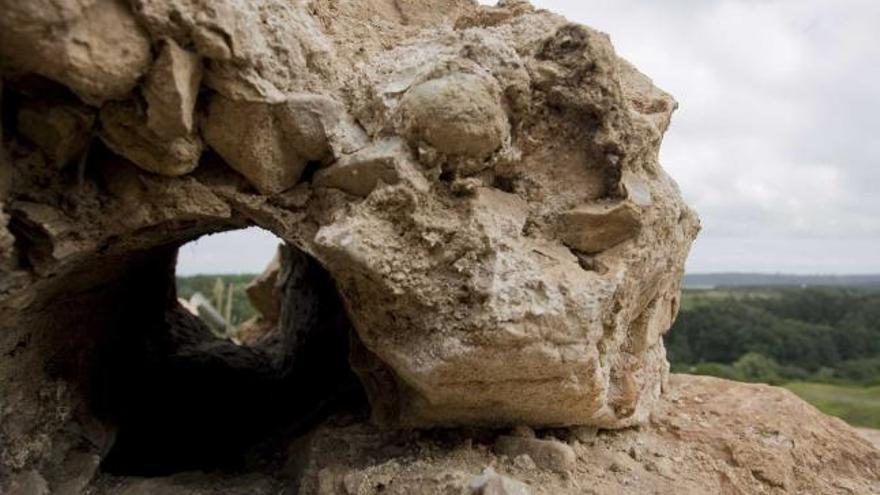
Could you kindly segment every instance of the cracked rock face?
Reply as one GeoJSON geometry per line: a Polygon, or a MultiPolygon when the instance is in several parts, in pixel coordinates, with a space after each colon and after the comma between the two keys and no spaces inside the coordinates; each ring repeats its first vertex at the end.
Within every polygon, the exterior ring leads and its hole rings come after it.
{"type": "MultiPolygon", "coordinates": [[[[503,425],[626,427],[646,422],[669,374],[662,338],[676,316],[683,265],[700,223],[658,161],[658,148],[677,103],[616,54],[607,36],[516,0],[485,8],[464,0],[388,0],[299,3],[280,0],[201,2],[177,0],[18,2],[0,0],[0,60],[4,118],[16,125],[3,129],[0,193],[0,268],[0,352],[14,356],[0,365],[0,394],[39,408],[0,427],[0,442],[12,448],[0,460],[7,469],[22,469],[58,454],[56,444],[41,442],[92,414],[82,382],[89,366],[68,375],[46,365],[69,326],[117,331],[121,321],[64,314],[63,300],[105,305],[126,297],[126,268],[136,258],[208,233],[254,225],[266,228],[319,263],[332,277],[353,326],[351,362],[370,398],[374,421],[390,426],[503,425]],[[53,402],[73,412],[56,418],[50,411],[53,402]]],[[[81,346],[75,358],[90,364],[92,347],[81,346]]]]}

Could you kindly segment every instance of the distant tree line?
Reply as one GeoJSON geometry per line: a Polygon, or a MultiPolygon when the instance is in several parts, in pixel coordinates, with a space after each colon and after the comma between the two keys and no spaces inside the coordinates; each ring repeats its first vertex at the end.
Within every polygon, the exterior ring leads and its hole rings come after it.
{"type": "Polygon", "coordinates": [[[689,290],[685,292],[681,312],[666,339],[669,358],[674,370],[713,375],[742,380],[778,383],[797,380],[866,384],[880,384],[880,291],[873,289],[823,288],[764,288],[760,289],[735,289],[689,290]]]}

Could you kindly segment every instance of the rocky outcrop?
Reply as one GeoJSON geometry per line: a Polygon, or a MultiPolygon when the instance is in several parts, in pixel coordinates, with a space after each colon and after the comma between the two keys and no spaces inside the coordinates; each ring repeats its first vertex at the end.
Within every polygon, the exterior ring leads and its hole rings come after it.
{"type": "MultiPolygon", "coordinates": [[[[331,410],[362,405],[349,373],[355,370],[369,399],[372,422],[390,430],[422,427],[649,428],[669,375],[662,338],[676,316],[683,264],[700,223],[658,163],[658,149],[676,103],[615,53],[607,36],[516,0],[485,8],[467,0],[286,1],[73,0],[0,4],[3,146],[0,162],[0,398],[0,479],[36,490],[110,482],[161,464],[169,473],[218,456],[253,467],[248,458],[271,459],[254,470],[286,472],[253,442],[257,431],[278,439],[300,436],[331,410]],[[277,324],[252,346],[210,341],[179,309],[170,270],[177,247],[202,235],[257,225],[283,239],[277,324]],[[156,454],[162,444],[174,455],[156,454]]],[[[577,447],[548,439],[511,437],[497,441],[496,451],[560,473],[586,469],[577,447]]],[[[523,487],[492,476],[481,466],[467,475],[485,474],[473,490],[518,490],[523,487]]],[[[304,483],[324,483],[316,466],[296,475],[304,483]]],[[[796,479],[768,476],[771,486],[795,486],[796,479]]],[[[869,463],[850,476],[863,486],[869,463]]],[[[129,490],[160,492],[152,480],[129,490]]],[[[846,437],[848,430],[835,423],[830,434],[846,437]]],[[[714,487],[708,477],[693,484],[714,487]]]]}
{"type": "Polygon", "coordinates": [[[305,495],[443,494],[460,493],[471,495],[607,495],[646,493],[701,495],[711,493],[774,494],[801,493],[844,494],[872,494],[880,491],[880,453],[839,420],[825,416],[784,389],[687,375],[671,375],[668,393],[660,400],[650,422],[637,429],[583,432],[553,429],[531,433],[541,438],[522,437],[522,430],[503,435],[496,431],[390,432],[348,417],[334,417],[288,449],[290,457],[276,472],[233,477],[195,473],[143,480],[99,479],[97,494],[115,493],[104,487],[124,488],[133,493],[172,493],[183,488],[194,494],[270,494],[287,487],[305,495]],[[567,470],[556,469],[557,464],[546,462],[548,450],[566,453],[567,470]],[[511,438],[520,439],[511,450],[511,438]]]}
{"type": "Polygon", "coordinates": [[[512,449],[510,437],[497,437],[491,432],[435,438],[430,434],[388,433],[357,422],[335,421],[322,426],[304,447],[308,462],[300,487],[301,494],[339,494],[418,493],[422,494],[469,493],[461,488],[481,484],[487,475],[479,475],[487,467],[515,481],[515,487],[487,493],[530,493],[536,495],[654,493],[698,494],[715,493],[772,494],[794,493],[867,494],[880,491],[880,453],[838,419],[826,416],[783,389],[687,375],[673,375],[667,391],[647,424],[637,429],[597,432],[593,436],[577,435],[567,430],[549,430],[538,433],[543,439],[520,438],[512,449]],[[558,463],[547,464],[548,445],[555,445],[553,452],[570,451],[572,467],[557,470],[558,463]],[[342,443],[348,446],[343,455],[336,446],[342,443]]]}

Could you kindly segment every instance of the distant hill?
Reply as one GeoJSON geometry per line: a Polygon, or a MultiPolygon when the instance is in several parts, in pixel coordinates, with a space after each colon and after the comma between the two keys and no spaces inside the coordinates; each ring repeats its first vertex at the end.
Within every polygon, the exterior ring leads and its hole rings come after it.
{"type": "Polygon", "coordinates": [[[708,273],[704,274],[686,274],[684,278],[684,287],[689,288],[734,287],[766,287],[799,286],[822,287],[873,287],[880,288],[880,274],[856,275],[801,275],[779,274],[743,273],[708,273]]]}

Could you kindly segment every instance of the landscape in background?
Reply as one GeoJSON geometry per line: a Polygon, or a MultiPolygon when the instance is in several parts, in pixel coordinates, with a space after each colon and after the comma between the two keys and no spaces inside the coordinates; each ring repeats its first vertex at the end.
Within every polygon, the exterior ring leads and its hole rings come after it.
{"type": "MultiPolygon", "coordinates": [[[[673,372],[709,375],[742,381],[782,385],[826,413],[839,417],[856,426],[880,429],[880,275],[812,276],[799,275],[718,273],[686,275],[680,313],[665,341],[673,372]]],[[[243,287],[256,276],[252,274],[178,276],[178,296],[187,300],[198,291],[216,306],[234,328],[257,315],[249,302],[243,287]]]]}

